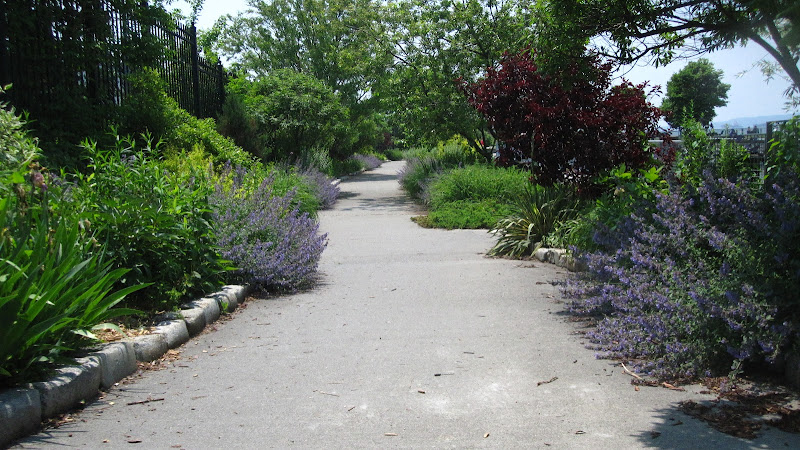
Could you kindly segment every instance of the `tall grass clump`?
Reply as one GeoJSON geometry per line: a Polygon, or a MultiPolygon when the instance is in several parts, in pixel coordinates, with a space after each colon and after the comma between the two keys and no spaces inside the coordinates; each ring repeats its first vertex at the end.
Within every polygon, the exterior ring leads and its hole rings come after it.
{"type": "Polygon", "coordinates": [[[217,185],[212,199],[217,243],[224,257],[232,261],[238,269],[237,274],[244,282],[256,284],[262,287],[283,290],[293,290],[308,287],[313,283],[320,256],[326,245],[326,235],[318,233],[318,223],[306,212],[302,212],[294,202],[295,191],[278,192],[275,185],[276,177],[274,173],[266,178],[255,178],[245,169],[240,167],[226,171],[217,185]]]}
{"type": "Polygon", "coordinates": [[[475,164],[464,167],[452,169],[440,175],[431,181],[422,195],[431,208],[426,220],[428,226],[444,228],[490,228],[501,218],[511,213],[511,204],[526,188],[529,183],[527,173],[514,168],[502,168],[479,164],[475,164]]]}

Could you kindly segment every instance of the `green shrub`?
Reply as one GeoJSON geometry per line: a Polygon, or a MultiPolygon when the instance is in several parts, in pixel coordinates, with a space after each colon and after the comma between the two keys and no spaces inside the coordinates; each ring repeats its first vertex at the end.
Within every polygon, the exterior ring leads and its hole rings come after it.
{"type": "Polygon", "coordinates": [[[0,120],[3,126],[0,135],[0,149],[3,155],[0,177],[0,257],[0,387],[31,379],[61,360],[61,355],[91,342],[91,330],[107,319],[134,312],[122,309],[112,309],[125,295],[143,287],[135,286],[111,293],[114,283],[127,272],[124,268],[114,270],[88,229],[88,223],[78,221],[74,215],[61,215],[61,211],[71,212],[64,206],[60,190],[32,161],[39,157],[40,151],[31,138],[21,131],[22,121],[10,111],[0,109],[0,120]]]}
{"type": "MultiPolygon", "coordinates": [[[[13,109],[7,110],[7,104],[0,101],[0,194],[6,195],[12,184],[23,183],[19,170],[27,165],[39,156],[40,152],[34,140],[24,132],[25,121],[14,113],[13,109]]],[[[0,88],[0,96],[4,91],[0,88]]]]}
{"type": "Polygon", "coordinates": [[[281,69],[252,81],[242,77],[231,81],[228,86],[229,95],[239,97],[244,105],[246,114],[255,119],[258,136],[265,146],[262,159],[270,161],[291,161],[297,158],[302,151],[316,147],[326,151],[335,159],[344,159],[352,153],[357,137],[350,123],[350,110],[342,105],[338,95],[321,81],[309,75],[288,69],[281,69]]]}
{"type": "Polygon", "coordinates": [[[688,118],[684,123],[681,130],[682,146],[677,155],[675,173],[679,180],[689,183],[694,186],[699,186],[703,177],[703,171],[710,168],[713,154],[712,145],[711,141],[700,123],[694,119],[688,118]]]}
{"type": "Polygon", "coordinates": [[[242,97],[238,95],[227,95],[224,103],[222,112],[218,119],[217,130],[223,135],[230,138],[239,146],[247,152],[263,160],[268,156],[264,139],[259,135],[258,128],[258,123],[255,117],[247,112],[242,97]]]}
{"type": "MultiPolygon", "coordinates": [[[[547,237],[555,232],[560,231],[559,226],[568,221],[575,220],[580,212],[580,204],[572,188],[562,185],[554,185],[547,187],[535,185],[527,187],[514,203],[513,214],[497,222],[494,229],[489,231],[499,237],[496,245],[489,251],[489,255],[497,256],[523,257],[532,255],[536,250],[544,244],[547,237]]],[[[552,236],[550,244],[559,242],[552,236]]]]}
{"type": "Polygon", "coordinates": [[[767,175],[773,179],[778,176],[782,168],[791,168],[796,172],[800,172],[800,116],[795,116],[777,130],[773,139],[769,144],[769,148],[767,152],[767,175]]]}
{"type": "Polygon", "coordinates": [[[80,214],[92,224],[98,238],[105,246],[105,254],[114,258],[116,267],[126,267],[132,269],[125,279],[125,286],[147,282],[153,284],[125,301],[127,305],[150,311],[169,310],[176,308],[184,299],[213,290],[221,284],[228,265],[218,257],[210,221],[211,215],[208,197],[212,191],[211,181],[205,172],[188,169],[187,173],[169,173],[159,158],[159,148],[148,142],[141,148],[131,139],[120,139],[112,149],[101,149],[91,142],[84,146],[90,156],[89,173],[77,175],[77,187],[72,197],[80,214]]]}
{"type": "Polygon", "coordinates": [[[398,149],[394,148],[390,148],[383,151],[388,160],[395,161],[399,161],[405,159],[404,152],[398,149]]]}
{"type": "Polygon", "coordinates": [[[616,231],[619,224],[627,219],[633,214],[652,214],[657,195],[668,193],[668,185],[661,175],[664,167],[652,167],[646,170],[641,169],[636,172],[632,172],[623,165],[614,169],[602,181],[605,186],[605,193],[596,200],[593,205],[584,207],[579,220],[566,220],[557,228],[556,239],[562,241],[565,247],[575,247],[582,251],[594,251],[599,248],[597,242],[598,233],[605,234],[616,231]]]}
{"type": "Polygon", "coordinates": [[[719,154],[715,166],[715,171],[718,176],[730,179],[748,177],[748,171],[749,151],[743,146],[729,140],[722,140],[719,144],[719,154]]]}
{"type": "MultiPolygon", "coordinates": [[[[160,141],[165,155],[172,156],[198,149],[210,155],[219,171],[228,160],[233,164],[248,167],[255,163],[255,157],[246,152],[231,139],[223,136],[217,130],[217,125],[213,119],[199,119],[182,109],[175,100],[166,95],[163,82],[157,72],[151,69],[143,69],[130,75],[131,85],[131,94],[121,109],[123,113],[119,131],[121,135],[136,136],[146,134],[152,135],[155,141],[160,141]]],[[[114,146],[118,140],[117,133],[113,132],[110,140],[100,140],[100,146],[114,146]]]]}

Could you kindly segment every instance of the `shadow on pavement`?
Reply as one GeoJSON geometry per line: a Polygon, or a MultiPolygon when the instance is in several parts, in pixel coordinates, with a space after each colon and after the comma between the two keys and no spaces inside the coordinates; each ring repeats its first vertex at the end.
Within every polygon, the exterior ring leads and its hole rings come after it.
{"type": "Polygon", "coordinates": [[[725,434],[714,429],[709,425],[684,413],[678,404],[674,404],[667,408],[656,410],[656,419],[658,423],[650,430],[644,431],[634,436],[641,443],[641,447],[668,449],[702,448],[707,449],[767,448],[800,448],[800,435],[793,434],[784,432],[771,427],[763,426],[754,439],[745,439],[725,434]]]}

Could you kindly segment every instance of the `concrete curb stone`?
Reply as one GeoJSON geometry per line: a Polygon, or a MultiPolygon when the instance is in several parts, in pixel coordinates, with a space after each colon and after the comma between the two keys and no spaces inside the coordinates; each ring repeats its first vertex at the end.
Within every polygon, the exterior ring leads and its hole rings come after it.
{"type": "Polygon", "coordinates": [[[71,410],[84,401],[94,398],[97,394],[101,384],[102,374],[100,368],[100,361],[98,357],[91,356],[75,360],[81,365],[57,369],[57,375],[49,381],[32,383],[31,387],[39,391],[41,403],[41,414],[44,419],[71,410]]]}
{"type": "Polygon", "coordinates": [[[137,361],[146,362],[150,362],[162,356],[169,348],[166,338],[163,334],[151,334],[147,335],[139,336],[132,340],[137,361]]]}
{"type": "Polygon", "coordinates": [[[0,393],[0,447],[5,446],[13,440],[34,432],[39,428],[42,418],[41,410],[42,406],[39,391],[32,388],[15,388],[0,393]]]}
{"type": "Polygon", "coordinates": [[[133,342],[129,341],[122,341],[106,344],[101,350],[88,354],[90,356],[99,358],[101,370],[101,387],[107,389],[123,378],[133,373],[137,370],[137,361],[133,342]]]}
{"type": "Polygon", "coordinates": [[[202,309],[203,308],[197,308],[191,307],[180,311],[182,317],[186,324],[190,336],[194,336],[200,333],[206,327],[206,317],[202,309]]]}
{"type": "Polygon", "coordinates": [[[209,325],[218,320],[221,315],[221,310],[220,306],[218,302],[215,298],[211,297],[206,297],[198,300],[193,301],[191,304],[192,306],[201,308],[205,317],[206,326],[209,325]]]}
{"type": "Polygon", "coordinates": [[[154,334],[159,334],[164,336],[167,345],[169,349],[174,349],[189,341],[190,337],[186,322],[183,320],[170,320],[159,323],[154,332],[154,334]]]}
{"type": "Polygon", "coordinates": [[[0,447],[8,446],[15,440],[37,431],[42,421],[78,407],[81,403],[97,396],[100,388],[107,389],[137,370],[137,361],[150,362],[160,357],[171,348],[178,347],[203,330],[205,326],[218,320],[225,304],[225,312],[232,312],[243,302],[252,289],[248,286],[230,285],[222,287],[221,291],[192,302],[179,313],[167,313],[153,334],[139,336],[133,339],[110,343],[82,358],[75,359],[78,365],[56,369],[58,374],[48,381],[31,383],[25,387],[18,387],[0,391],[0,447]]]}
{"type": "Polygon", "coordinates": [[[557,266],[565,268],[573,272],[585,271],[587,269],[584,264],[577,261],[563,249],[547,248],[540,248],[532,255],[538,260],[544,262],[553,264],[557,266]]]}

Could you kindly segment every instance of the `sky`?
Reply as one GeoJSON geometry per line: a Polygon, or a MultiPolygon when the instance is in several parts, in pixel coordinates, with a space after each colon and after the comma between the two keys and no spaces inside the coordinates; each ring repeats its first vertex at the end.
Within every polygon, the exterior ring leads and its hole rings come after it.
{"type": "MultiPolygon", "coordinates": [[[[765,57],[769,58],[765,50],[754,43],[744,47],[719,51],[701,56],[710,60],[717,70],[723,70],[723,82],[731,85],[728,95],[728,106],[717,108],[715,121],[722,122],[737,118],[784,114],[785,99],[782,94],[790,84],[786,81],[777,77],[767,83],[758,68],[753,67],[756,62],[765,57]]],[[[657,68],[645,65],[625,68],[619,73],[624,73],[624,77],[635,84],[648,81],[650,85],[659,85],[665,93],[667,83],[672,75],[684,67],[690,60],[681,60],[657,68]]],[[[247,9],[246,0],[206,0],[197,21],[198,28],[209,29],[219,17],[226,14],[236,15],[236,13],[247,9]]],[[[182,10],[187,16],[190,11],[185,1],[175,1],[171,7],[182,10]]],[[[659,107],[663,98],[659,96],[650,99],[653,104],[659,107]]]]}

